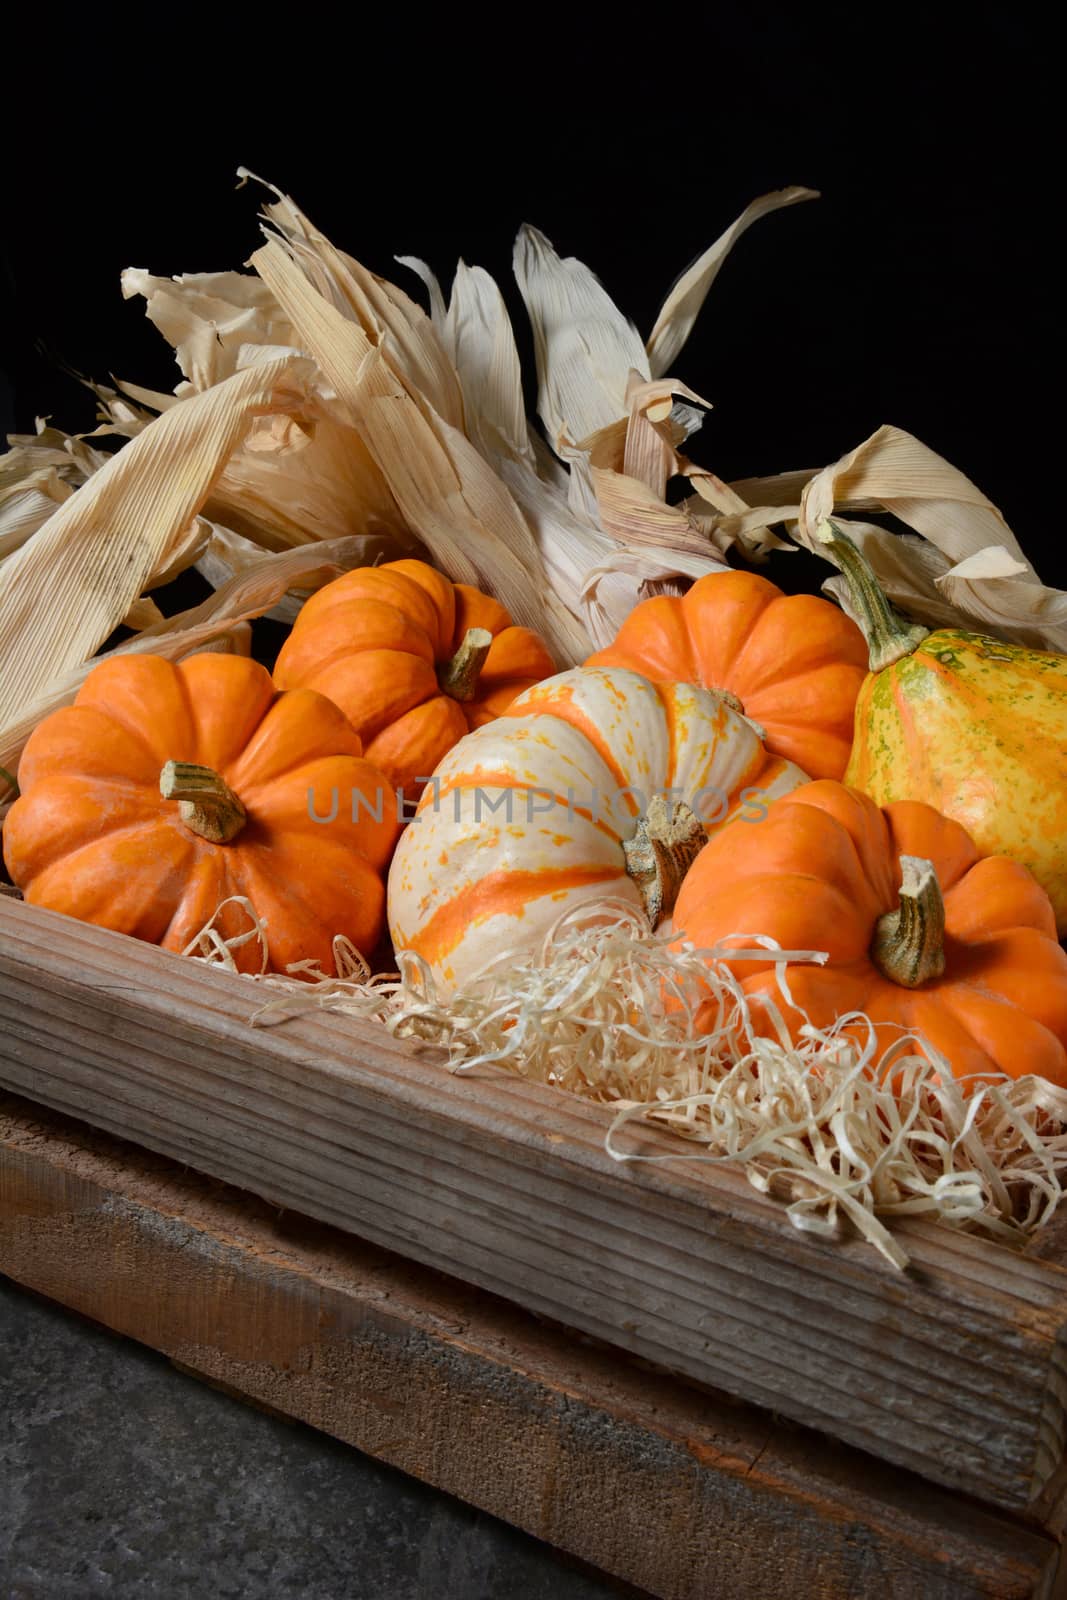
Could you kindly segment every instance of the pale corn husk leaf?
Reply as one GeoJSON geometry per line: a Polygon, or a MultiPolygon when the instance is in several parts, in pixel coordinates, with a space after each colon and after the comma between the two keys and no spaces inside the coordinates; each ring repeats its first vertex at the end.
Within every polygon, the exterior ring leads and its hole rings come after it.
{"type": "Polygon", "coordinates": [[[23,546],[54,512],[75,490],[59,476],[55,469],[51,467],[29,475],[19,482],[0,490],[0,561],[23,546]]]}
{"type": "Polygon", "coordinates": [[[429,295],[431,321],[460,382],[467,434],[490,462],[504,455],[525,462],[535,471],[537,465],[526,415],[519,355],[503,297],[494,279],[483,269],[458,263],[447,308],[438,280],[427,264],[415,257],[396,257],[420,277],[429,295]]]}
{"type": "Polygon", "coordinates": [[[316,395],[307,398],[300,421],[304,441],[292,430],[271,449],[263,432],[250,445],[237,451],[226,467],[206,508],[209,514],[267,549],[286,549],[311,542],[374,533],[403,540],[407,532],[404,516],[359,433],[339,420],[316,395]]]}
{"type": "Polygon", "coordinates": [[[292,551],[259,555],[200,605],[155,622],[136,637],[101,655],[72,667],[52,681],[45,692],[0,730],[0,766],[14,774],[24,746],[35,726],[51,712],[72,703],[83,681],[101,660],[134,653],[148,653],[176,661],[212,648],[247,655],[250,644],[250,622],[269,613],[289,595],[305,596],[353,567],[396,558],[399,549],[392,541],[379,535],[320,542],[292,551]]]}
{"type": "Polygon", "coordinates": [[[567,470],[526,427],[518,355],[510,320],[498,287],[486,272],[459,265],[447,306],[437,278],[423,261],[403,258],[427,285],[432,317],[461,381],[473,441],[515,496],[535,534],[550,583],[572,607],[577,596],[582,620],[594,646],[606,646],[637,603],[651,594],[680,592],[687,582],[725,564],[722,556],[733,543],[757,550],[762,542],[782,543],[765,526],[785,514],[752,515],[742,499],[714,476],[680,456],[677,447],[699,426],[706,401],[675,379],[649,382],[633,371],[627,377],[627,416],[580,444],[571,456],[571,474],[583,482],[583,494],[568,496],[567,470]],[[680,509],[667,505],[663,496],[671,475],[687,473],[703,492],[680,509]],[[716,524],[728,518],[709,514],[708,500],[722,507],[741,527],[724,535],[716,524]]]}
{"type": "Polygon", "coordinates": [[[508,312],[496,282],[480,268],[458,267],[447,307],[435,274],[418,258],[400,258],[426,283],[434,323],[459,376],[471,440],[517,502],[533,535],[552,591],[579,617],[584,630],[581,652],[570,664],[575,664],[611,637],[612,618],[635,603],[639,583],[624,578],[624,593],[606,611],[585,588],[591,576],[609,578],[617,543],[603,528],[592,493],[588,504],[569,498],[570,474],[526,422],[519,358],[508,312]]]}
{"type": "Polygon", "coordinates": [[[551,446],[561,458],[571,461],[581,454],[579,442],[610,426],[626,413],[626,395],[631,371],[648,381],[651,374],[644,346],[635,326],[622,314],[593,273],[577,259],[559,257],[549,240],[537,229],[525,224],[519,231],[514,250],[514,272],[528,312],[534,336],[538,383],[538,410],[551,446]]]}
{"type": "MultiPolygon", "coordinates": [[[[283,597],[262,616],[291,626],[308,596],[329,579],[322,576],[330,569],[337,576],[359,565],[373,565],[411,555],[420,556],[426,553],[406,539],[402,543],[387,535],[369,534],[319,542],[295,552],[298,560],[292,569],[294,580],[283,597]]],[[[248,596],[234,581],[250,573],[274,579],[287,569],[280,565],[265,567],[263,549],[252,541],[220,525],[211,525],[209,542],[196,567],[216,591],[221,591],[223,602],[228,595],[248,596]]]]}
{"type": "Polygon", "coordinates": [[[122,619],[122,625],[135,631],[140,631],[153,626],[165,620],[163,613],[150,595],[145,595],[136,600],[122,619]]]}
{"type": "MultiPolygon", "coordinates": [[[[536,229],[524,228],[516,244],[515,269],[533,327],[538,363],[539,409],[554,450],[570,464],[569,503],[574,511],[601,524],[631,558],[625,569],[612,552],[589,571],[581,590],[588,627],[604,643],[641,597],[723,564],[724,553],[735,544],[758,560],[785,543],[770,525],[785,520],[785,512],[751,516],[749,503],[718,478],[677,454],[677,444],[700,424],[700,411],[675,399],[659,419],[660,438],[651,418],[658,401],[630,403],[632,394],[651,382],[648,357],[634,358],[635,330],[582,263],[562,260],[536,229]],[[688,475],[713,514],[700,505],[669,507],[663,501],[667,479],[676,472],[688,475]],[[619,464],[609,441],[628,410],[627,455],[619,464]],[[658,570],[647,555],[658,544],[665,548],[658,570]],[[635,563],[638,545],[647,558],[635,563]],[[595,464],[592,441],[600,441],[595,464]]],[[[666,305],[659,323],[661,351],[683,343],[721,261],[745,226],[769,210],[809,195],[798,189],[757,201],[702,259],[708,282],[697,272],[666,305]]],[[[666,389],[704,406],[708,405],[677,382],[659,379],[666,389]]]]}
{"type": "MultiPolygon", "coordinates": [[[[25,544],[64,502],[84,483],[112,459],[112,454],[98,450],[86,443],[89,439],[116,434],[124,440],[137,436],[152,419],[149,414],[132,407],[111,389],[88,383],[101,401],[101,424],[88,434],[70,435],[40,423],[36,436],[10,436],[12,447],[0,460],[0,560],[25,544]]],[[[161,553],[156,567],[149,576],[144,587],[149,590],[169,582],[195,561],[206,541],[207,533],[195,517],[186,529],[179,529],[161,553]]],[[[135,600],[131,620],[129,614],[123,619],[127,626],[144,626],[146,599],[135,600]]]]}
{"type": "Polygon", "coordinates": [[[703,496],[698,494],[683,502],[690,521],[703,530],[716,549],[724,555],[736,546],[746,560],[757,564],[766,560],[772,550],[796,551],[796,544],[772,531],[776,525],[791,522],[799,513],[799,507],[754,506],[735,512],[715,511],[707,504],[703,496]]]}
{"type": "Polygon", "coordinates": [[[71,435],[38,418],[36,434],[8,435],[9,450],[0,458],[0,489],[6,489],[51,467],[63,481],[74,487],[84,482],[110,459],[110,452],[95,449],[88,440],[110,429],[101,428],[88,434],[71,435]]]}
{"type": "Polygon", "coordinates": [[[650,549],[667,571],[693,576],[723,564],[703,531],[691,523],[683,506],[670,506],[664,498],[667,482],[677,469],[678,457],[664,424],[669,424],[672,390],[684,388],[669,381],[656,384],[641,381],[633,386],[630,416],[604,429],[586,443],[590,470],[602,524],[624,550],[650,549]],[[684,557],[684,566],[675,564],[684,557]]]}
{"type": "Polygon", "coordinates": [[[702,409],[711,405],[679,380],[666,378],[647,382],[634,370],[629,377],[626,394],[627,409],[625,443],[622,467],[623,474],[640,480],[661,500],[665,497],[668,482],[685,464],[677,448],[702,425],[702,409]]]}
{"type": "Polygon", "coordinates": [[[123,298],[144,297],[146,315],[174,350],[185,382],[176,388],[178,398],[205,391],[238,371],[238,356],[243,346],[250,343],[289,348],[295,345],[292,327],[265,286],[256,276],[233,271],[187,274],[170,279],[157,277],[143,269],[128,268],[120,275],[123,298]]]}
{"type": "Polygon", "coordinates": [[[423,262],[407,259],[428,287],[432,315],[459,376],[475,443],[516,498],[534,532],[550,582],[562,598],[579,600],[582,620],[596,648],[608,644],[639,600],[652,593],[665,592],[722,564],[709,537],[663,500],[667,480],[683,464],[675,449],[700,423],[697,406],[707,404],[685,385],[670,380],[649,384],[635,372],[628,376],[628,416],[581,445],[581,457],[592,488],[592,512],[566,495],[565,469],[542,448],[539,453],[525,421],[519,360],[510,320],[500,290],[486,272],[459,265],[447,307],[438,280],[423,262]]]}
{"type": "MultiPolygon", "coordinates": [[[[583,621],[596,646],[608,643],[632,608],[648,594],[678,592],[687,581],[723,564],[724,552],[736,543],[759,558],[764,547],[783,543],[768,527],[786,513],[753,514],[745,501],[714,475],[678,454],[678,447],[699,425],[705,400],[676,380],[648,381],[638,369],[623,372],[628,324],[580,263],[561,263],[536,230],[528,230],[527,242],[554,297],[565,303],[584,292],[608,342],[614,328],[615,382],[605,401],[601,369],[593,366],[587,349],[564,346],[576,375],[607,413],[622,405],[627,413],[586,439],[567,438],[568,471],[526,427],[517,349],[500,290],[486,273],[459,265],[447,306],[437,278],[421,260],[403,258],[427,285],[432,317],[460,376],[474,441],[515,495],[533,528],[551,582],[563,598],[579,597],[583,621]],[[679,509],[665,504],[666,483],[676,472],[690,476],[700,493],[679,509]]],[[[533,308],[535,334],[547,345],[555,325],[533,308]]],[[[577,399],[571,408],[571,427],[590,410],[577,399]]],[[[546,347],[546,370],[554,357],[546,347]]]]}
{"type": "MultiPolygon", "coordinates": [[[[429,317],[399,287],[367,270],[359,261],[338,249],[302,212],[292,199],[270,184],[264,184],[276,197],[275,203],[264,206],[264,213],[293,256],[303,267],[310,283],[334,306],[352,318],[385,356],[391,369],[412,395],[422,397],[438,416],[457,429],[464,425],[462,396],[453,365],[447,357],[429,317]]],[[[255,176],[242,167],[238,174],[243,180],[255,176]]]]}
{"type": "Polygon", "coordinates": [[[36,435],[8,435],[8,449],[0,458],[0,560],[22,547],[65,500],[101,466],[105,464],[110,456],[88,444],[86,435],[69,435],[38,418],[36,435]]]}
{"type": "Polygon", "coordinates": [[[194,565],[206,547],[210,534],[210,523],[198,516],[193,518],[187,527],[178,531],[163,551],[146,584],[147,590],[159,587],[171,582],[189,567],[194,565]]]}
{"type": "MultiPolygon", "coordinates": [[[[863,552],[877,573],[879,584],[888,598],[903,610],[915,609],[917,619],[932,628],[959,626],[963,620],[960,611],[938,587],[938,580],[951,570],[952,562],[931,543],[914,533],[899,534],[860,520],[835,516],[834,523],[842,528],[863,552]]],[[[860,625],[863,618],[853,602],[850,586],[842,576],[828,578],[822,586],[824,591],[832,595],[850,617],[860,625]]]]}
{"type": "MultiPolygon", "coordinates": [[[[962,473],[910,434],[885,425],[855,449],[814,476],[804,490],[796,532],[799,541],[817,554],[824,551],[813,531],[837,509],[883,509],[906,523],[928,542],[922,554],[911,543],[895,553],[882,531],[834,517],[858,541],[893,600],[909,615],[929,625],[970,626],[1037,649],[1067,653],[1067,593],[1044,587],[998,508],[962,473]]],[[[845,585],[832,579],[826,587],[841,600],[845,585]]]]}
{"type": "Polygon", "coordinates": [[[677,395],[696,405],[705,404],[692,390],[670,378],[647,382],[633,374],[629,389],[630,416],[586,441],[590,474],[603,527],[617,540],[617,548],[604,564],[590,573],[582,592],[587,606],[599,608],[591,626],[608,643],[638,600],[651,593],[677,593],[681,579],[695,579],[727,566],[725,554],[733,544],[742,544],[747,552],[783,542],[770,532],[768,523],[782,520],[785,513],[777,508],[750,509],[727,484],[682,456],[677,448],[694,426],[692,406],[679,406],[677,395]],[[673,507],[665,500],[666,484],[678,473],[694,482],[699,492],[673,507]],[[618,582],[625,573],[630,582],[618,582]]]}
{"type": "Polygon", "coordinates": [[[407,525],[426,544],[436,562],[451,578],[489,588],[517,621],[540,632],[560,662],[575,662],[588,653],[588,639],[580,624],[549,588],[532,533],[507,489],[464,435],[412,396],[393,371],[381,346],[373,344],[361,327],[321,296],[280,242],[271,241],[253,256],[253,263],[294,322],[303,347],[309,350],[335,395],[344,420],[359,433],[395,497],[407,525]]]}
{"type": "Polygon", "coordinates": [[[110,634],[140,596],[164,555],[188,528],[254,413],[270,409],[275,388],[295,363],[278,361],[246,374],[238,374],[162,416],[115,455],[54,513],[29,541],[0,565],[0,728],[6,728],[48,693],[53,683],[83,664],[110,634]]]}
{"type": "MultiPolygon", "coordinates": [[[[136,402],[137,406],[152,416],[170,409],[181,401],[182,395],[152,390],[125,380],[118,380],[118,387],[123,397],[136,402]]],[[[188,392],[195,392],[190,384],[188,392]]],[[[185,385],[179,384],[177,388],[182,389],[185,385]]]]}
{"type": "MultiPolygon", "coordinates": [[[[729,486],[746,504],[772,507],[793,508],[789,514],[793,517],[799,516],[799,503],[805,487],[817,475],[818,467],[732,481],[729,486]]],[[[877,510],[875,503],[868,503],[861,506],[856,502],[852,502],[855,509],[877,510]]]]}
{"type": "Polygon", "coordinates": [[[990,546],[1002,546],[1031,573],[1031,582],[1038,582],[1002,514],[965,475],[906,431],[886,424],[850,452],[815,475],[805,489],[801,504],[800,535],[809,548],[817,549],[818,543],[812,532],[838,508],[848,509],[877,506],[895,514],[957,563],[990,546]]]}
{"type": "Polygon", "coordinates": [[[538,410],[553,448],[563,459],[573,459],[575,442],[599,433],[626,412],[624,401],[632,372],[645,380],[662,378],[686,342],[708,292],[731,248],[754,221],[778,209],[818,196],[816,191],[794,186],[757,198],[678,280],[663,305],[646,345],[591,271],[575,258],[561,259],[550,242],[538,229],[526,224],[519,232],[514,251],[514,270],[533,328],[539,388],[538,410]]]}
{"type": "Polygon", "coordinates": [[[752,202],[730,226],[679,278],[665,300],[646,344],[650,375],[655,378],[665,376],[684,346],[711,287],[727,256],[743,233],[757,220],[775,211],[806,200],[819,198],[818,191],[795,186],[763,195],[752,202]]]}
{"type": "MultiPolygon", "coordinates": [[[[267,550],[283,550],[316,540],[357,536],[366,532],[403,536],[405,524],[394,499],[358,433],[335,418],[308,386],[286,414],[279,413],[251,431],[227,462],[204,508],[207,519],[233,529],[267,550]]],[[[141,404],[163,411],[234,374],[266,361],[292,358],[297,340],[290,321],[260,277],[243,273],[192,274],[165,280],[131,268],[122,276],[125,295],[144,294],[147,314],[174,349],[184,380],[171,397],[122,383],[123,393],[141,404]]]]}
{"type": "Polygon", "coordinates": [[[196,606],[165,620],[119,648],[126,653],[133,649],[155,651],[154,640],[189,634],[203,627],[232,622],[248,622],[266,615],[288,596],[299,601],[353,568],[393,560],[403,553],[395,541],[386,536],[371,534],[317,542],[291,551],[267,554],[260,551],[239,563],[236,571],[218,586],[215,593],[196,606]]]}
{"type": "MultiPolygon", "coordinates": [[[[263,559],[264,551],[261,545],[239,533],[220,524],[209,523],[209,536],[196,563],[197,572],[217,591],[234,578],[263,559]]],[[[294,597],[287,596],[268,616],[275,620],[294,621],[299,607],[294,597]]]]}

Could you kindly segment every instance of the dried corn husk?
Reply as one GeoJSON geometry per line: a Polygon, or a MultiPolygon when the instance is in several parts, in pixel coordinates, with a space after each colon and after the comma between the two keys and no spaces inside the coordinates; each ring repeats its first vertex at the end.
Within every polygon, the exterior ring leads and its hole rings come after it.
{"type": "MultiPolygon", "coordinates": [[[[434,327],[459,376],[469,437],[518,505],[532,534],[551,589],[575,615],[583,629],[575,651],[566,656],[566,665],[575,664],[615,632],[613,611],[602,617],[595,599],[588,599],[585,586],[600,573],[607,573],[619,547],[603,527],[592,494],[587,505],[569,496],[570,475],[527,424],[519,359],[511,323],[498,285],[483,269],[459,263],[447,307],[438,281],[427,265],[414,257],[399,258],[420,276],[427,287],[434,327]]],[[[627,578],[618,609],[632,607],[636,584],[627,578]]]]}
{"type": "MultiPolygon", "coordinates": [[[[105,386],[89,384],[100,400],[100,425],[89,433],[72,436],[39,421],[36,436],[9,436],[10,450],[0,458],[0,560],[22,547],[70,496],[113,458],[111,453],[93,448],[87,440],[116,435],[123,441],[137,436],[153,417],[105,386]]],[[[164,549],[157,564],[144,583],[147,590],[167,583],[194,562],[207,541],[207,528],[195,518],[164,549]]],[[[152,602],[141,596],[122,620],[129,626],[141,626],[150,612],[152,602]]]]}
{"type": "Polygon", "coordinates": [[[89,658],[139,598],[146,583],[182,538],[255,412],[269,411],[275,388],[284,376],[294,374],[295,358],[285,358],[235,376],[160,417],[106,463],[39,528],[32,538],[0,566],[0,729],[49,691],[50,684],[89,658]]]}
{"type": "MultiPolygon", "coordinates": [[[[561,259],[537,230],[523,229],[516,247],[517,272],[534,324],[545,418],[567,464],[556,462],[526,425],[517,351],[502,297],[488,275],[460,264],[448,308],[432,273],[412,260],[431,292],[429,317],[404,293],[334,247],[289,198],[277,191],[265,210],[269,243],[253,260],[261,282],[233,273],[198,274],[167,280],[133,269],[124,276],[124,292],[145,295],[149,315],[178,351],[185,397],[281,350],[305,350],[316,360],[318,375],[286,427],[256,431],[232,457],[203,510],[206,520],[270,549],[359,529],[416,533],[450,576],[491,588],[518,618],[544,634],[564,666],[611,638],[636,601],[714,569],[733,543],[756,555],[777,539],[768,531],[772,520],[684,458],[668,453],[678,439],[660,442],[642,404],[629,406],[631,374],[648,383],[651,369],[640,338],[584,265],[561,259]],[[684,509],[667,507],[640,458],[647,449],[692,478],[696,492],[684,509]],[[630,414],[623,462],[598,460],[596,484],[586,442],[630,414]]],[[[733,242],[756,217],[809,194],[797,189],[764,197],[747,210],[672,291],[653,332],[657,349],[680,349],[708,287],[733,242]]],[[[700,422],[697,410],[675,400],[669,422],[682,439],[700,422]]],[[[127,396],[162,409],[173,401],[124,384],[127,396]]],[[[214,541],[201,570],[219,573],[218,540],[214,541]]]]}
{"type": "Polygon", "coordinates": [[[360,434],[396,499],[408,527],[424,541],[449,577],[490,589],[518,621],[542,634],[560,661],[581,660],[589,643],[575,617],[548,587],[535,541],[516,503],[465,435],[407,388],[390,364],[385,342],[373,343],[361,326],[317,291],[303,269],[303,261],[274,239],[256,253],[252,262],[294,321],[302,346],[309,350],[330,387],[345,420],[360,434]]]}
{"type": "MultiPolygon", "coordinates": [[[[268,184],[277,200],[263,209],[272,229],[303,268],[310,282],[331,304],[351,318],[381,350],[391,370],[413,396],[425,401],[427,407],[451,427],[462,428],[464,420],[461,390],[456,372],[437,336],[431,320],[401,289],[367,270],[361,263],[338,249],[305,216],[290,197],[268,184]]],[[[242,180],[254,176],[243,168],[238,171],[242,180]]]]}
{"type": "Polygon", "coordinates": [[[626,395],[632,371],[647,381],[652,377],[643,341],[632,322],[624,317],[593,273],[575,258],[561,258],[541,231],[526,224],[520,231],[514,248],[514,270],[533,328],[538,380],[538,410],[551,446],[561,458],[572,460],[583,453],[580,442],[613,425],[626,411],[626,395]]]}
{"type": "MultiPolygon", "coordinates": [[[[396,558],[398,548],[386,537],[371,535],[321,542],[292,551],[259,555],[198,606],[171,617],[156,620],[135,638],[126,641],[104,654],[74,665],[54,677],[44,693],[28,703],[0,729],[0,767],[14,774],[24,745],[38,722],[53,711],[72,703],[89,672],[103,659],[135,653],[151,653],[176,662],[196,652],[213,649],[248,654],[251,621],[270,613],[288,594],[306,595],[354,567],[396,558]]],[[[9,787],[0,775],[0,792],[9,787]]]]}
{"type": "MultiPolygon", "coordinates": [[[[358,433],[331,413],[308,384],[294,399],[289,413],[277,413],[263,426],[252,430],[228,460],[204,507],[205,516],[267,549],[284,550],[315,540],[378,533],[402,538],[406,530],[395,501],[358,433]]],[[[263,281],[254,275],[231,272],[162,279],[133,268],[122,274],[123,294],[145,296],[146,313],[173,346],[184,380],[171,397],[123,383],[124,394],[161,412],[262,361],[289,358],[298,353],[292,325],[263,281]]]]}
{"type": "Polygon", "coordinates": [[[408,546],[380,536],[362,535],[244,564],[244,569],[206,604],[176,618],[162,619],[156,607],[131,591],[150,575],[189,564],[221,531],[191,512],[206,495],[235,445],[257,416],[268,418],[276,405],[296,403],[312,369],[307,359],[288,353],[233,376],[177,405],[138,431],[131,445],[94,467],[93,475],[0,569],[0,598],[4,603],[0,637],[0,764],[13,771],[28,735],[41,718],[70,701],[95,662],[91,654],[124,618],[143,630],[118,651],[147,650],[176,659],[205,648],[249,649],[249,621],[275,607],[292,589],[304,594],[352,564],[401,555],[408,546]],[[286,392],[276,387],[283,378],[291,385],[286,392]]]}
{"type": "Polygon", "coordinates": [[[19,549],[70,495],[109,459],[108,453],[93,448],[87,441],[94,435],[69,435],[38,418],[36,435],[9,435],[9,449],[0,459],[0,560],[19,549]]]}
{"type": "MultiPolygon", "coordinates": [[[[872,524],[835,517],[865,553],[889,597],[909,615],[931,626],[970,626],[1037,649],[1067,653],[1067,593],[1043,586],[999,509],[961,472],[910,434],[885,425],[856,448],[812,477],[803,492],[796,536],[808,548],[825,555],[814,530],[838,508],[887,511],[906,523],[922,538],[901,538],[872,524]]],[[[836,577],[823,586],[849,611],[851,604],[846,581],[836,577]]]]}
{"type": "Polygon", "coordinates": [[[528,226],[519,232],[514,265],[533,328],[538,367],[539,411],[554,449],[569,466],[568,500],[572,509],[596,521],[614,540],[614,547],[589,568],[580,589],[588,625],[598,643],[607,643],[638,599],[725,565],[724,554],[734,543],[759,560],[766,549],[785,543],[769,530],[791,513],[775,506],[754,508],[713,473],[692,464],[676,448],[700,426],[702,401],[682,383],[662,376],[668,356],[680,352],[713,280],[732,245],[753,221],[775,209],[814,196],[814,190],[790,189],[757,199],[679,281],[666,300],[645,351],[631,322],[623,316],[594,275],[579,261],[561,260],[545,236],[528,226]],[[676,508],[665,504],[666,481],[675,474],[691,477],[696,493],[676,508]],[[628,421],[620,460],[621,418],[628,421]]]}
{"type": "Polygon", "coordinates": [[[818,191],[796,186],[767,194],[752,202],[727,230],[681,275],[665,300],[646,345],[650,373],[654,377],[664,376],[683,349],[708,293],[726,258],[739,238],[754,222],[776,210],[819,197],[818,191]]]}
{"type": "Polygon", "coordinates": [[[713,475],[687,461],[675,448],[699,426],[701,398],[675,379],[651,382],[636,370],[621,374],[630,345],[629,325],[581,263],[560,263],[546,240],[531,229],[528,242],[536,246],[538,269],[534,277],[548,306],[531,301],[536,330],[550,347],[553,330],[563,327],[573,297],[572,314],[594,320],[605,345],[615,336],[616,386],[604,386],[604,371],[577,348],[566,347],[572,381],[569,428],[621,408],[626,413],[588,438],[567,438],[561,449],[570,469],[548,454],[526,424],[518,356],[509,317],[497,284],[483,270],[459,264],[448,304],[430,267],[416,258],[401,257],[426,283],[435,327],[460,376],[471,438],[523,510],[556,593],[578,611],[592,645],[608,644],[636,603],[650,593],[667,592],[724,564],[724,551],[738,541],[757,551],[762,542],[781,542],[767,531],[767,522],[783,520],[785,512],[755,513],[713,475]],[[668,506],[664,498],[667,481],[678,472],[692,478],[698,490],[681,508],[668,506]],[[732,523],[746,517],[738,533],[732,523]],[[557,270],[563,281],[553,287],[557,270]]]}

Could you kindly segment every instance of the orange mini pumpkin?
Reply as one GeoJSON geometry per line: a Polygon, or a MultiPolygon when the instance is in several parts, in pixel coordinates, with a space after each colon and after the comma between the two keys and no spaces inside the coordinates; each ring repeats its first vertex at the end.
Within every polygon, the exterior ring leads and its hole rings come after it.
{"type": "Polygon", "coordinates": [[[813,778],[842,778],[851,752],[856,699],[868,670],[868,649],[860,629],[835,605],[819,597],[786,594],[758,574],[732,570],[706,574],[681,597],[658,596],[642,602],[632,612],[609,647],[593,655],[585,664],[629,668],[655,681],[685,681],[728,694],[737,708],[759,725],[767,749],[796,763],[813,778]]]}
{"type": "Polygon", "coordinates": [[[328,696],[341,708],[365,742],[367,756],[387,773],[394,785],[415,797],[443,757],[466,733],[503,714],[518,695],[556,670],[545,645],[533,631],[513,624],[509,613],[497,602],[469,585],[455,584],[427,564],[409,559],[353,570],[323,587],[307,601],[278,657],[274,677],[279,688],[308,687],[328,696]]]}
{"type": "Polygon", "coordinates": [[[804,785],[774,802],[760,823],[733,823],[709,841],[690,869],[676,901],[674,924],[678,937],[701,949],[746,933],[769,935],[783,948],[829,952],[827,965],[790,964],[787,981],[798,1011],[784,1005],[771,963],[736,962],[734,971],[748,995],[772,995],[794,1033],[806,1017],[821,1028],[850,1011],[861,1011],[876,1024],[881,1048],[915,1029],[945,1056],[958,1076],[1000,1072],[1016,1077],[1033,1072],[1067,1088],[1067,955],[1056,941],[1055,919],[1048,896],[1026,869],[1004,856],[980,857],[965,829],[924,803],[899,801],[881,810],[868,797],[834,781],[804,785]]]}
{"type": "MultiPolygon", "coordinates": [[[[371,952],[381,935],[384,905],[383,876],[397,833],[395,796],[382,774],[361,756],[361,743],[332,702],[308,690],[277,696],[268,671],[248,658],[202,653],[178,665],[150,655],[124,655],[102,663],[88,676],[73,705],[47,716],[28,741],[18,770],[21,795],[4,822],[4,863],[29,902],[181,952],[229,896],[246,896],[266,923],[270,965],[276,970],[312,958],[332,972],[332,937],[344,933],[362,951],[371,952]]],[[[238,907],[227,907],[216,925],[224,938],[246,931],[249,922],[238,907]]],[[[259,969],[259,949],[254,943],[233,950],[240,968],[259,969]]]]}

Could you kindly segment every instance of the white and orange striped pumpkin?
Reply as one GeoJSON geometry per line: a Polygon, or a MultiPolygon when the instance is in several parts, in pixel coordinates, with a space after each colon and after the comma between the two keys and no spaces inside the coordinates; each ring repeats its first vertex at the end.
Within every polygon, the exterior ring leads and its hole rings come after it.
{"type": "Polygon", "coordinates": [[[388,881],[388,917],[395,948],[415,951],[427,961],[444,995],[496,960],[535,959],[545,934],[560,915],[589,901],[615,898],[645,909],[654,923],[669,915],[682,875],[709,835],[740,814],[757,822],[770,800],[808,781],[799,767],[766,752],[756,730],[721,694],[686,684],[656,684],[625,668],[579,668],[551,677],[522,694],[502,717],[464,737],[442,761],[398,847],[388,881]]]}

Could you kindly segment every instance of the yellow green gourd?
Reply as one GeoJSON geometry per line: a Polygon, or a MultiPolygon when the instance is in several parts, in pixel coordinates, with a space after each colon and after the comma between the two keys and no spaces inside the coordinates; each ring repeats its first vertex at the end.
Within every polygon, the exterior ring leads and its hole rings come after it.
{"type": "Polygon", "coordinates": [[[818,532],[827,555],[845,574],[871,650],[871,671],[861,687],[856,706],[854,744],[844,782],[870,796],[880,807],[905,799],[925,802],[963,825],[982,855],[1005,854],[1028,868],[1051,897],[1060,937],[1067,935],[1067,656],[1039,651],[962,628],[929,629],[906,620],[889,605],[863,555],[843,531],[827,521],[818,532]]]}

